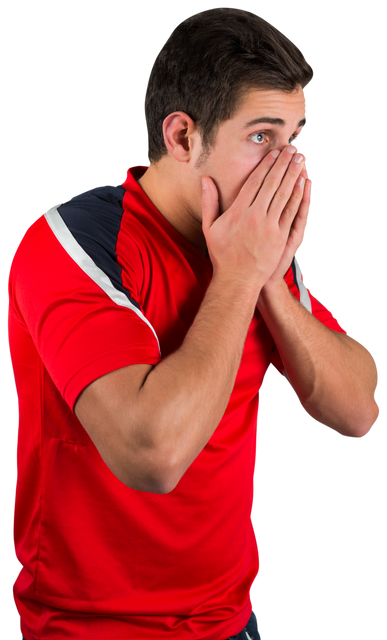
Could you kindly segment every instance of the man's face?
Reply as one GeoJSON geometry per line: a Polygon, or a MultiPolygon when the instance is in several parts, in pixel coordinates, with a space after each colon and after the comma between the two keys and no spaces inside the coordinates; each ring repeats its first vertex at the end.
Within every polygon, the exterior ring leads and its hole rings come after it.
{"type": "Polygon", "coordinates": [[[207,249],[202,227],[202,177],[207,176],[212,179],[218,191],[219,215],[229,209],[249,176],[265,156],[274,149],[281,150],[302,134],[308,114],[307,93],[300,87],[292,93],[273,90],[265,91],[250,91],[234,117],[223,122],[219,127],[214,146],[207,157],[203,155],[203,147],[200,134],[194,122],[183,112],[174,112],[165,119],[163,126],[164,137],[169,153],[156,165],[151,164],[139,181],[140,185],[155,206],[170,223],[206,256],[207,249]],[[283,124],[263,122],[250,124],[258,118],[279,118],[283,124]]]}
{"type": "Polygon", "coordinates": [[[296,92],[288,93],[277,90],[250,90],[239,108],[232,118],[221,123],[217,132],[215,142],[208,155],[200,157],[200,152],[197,153],[194,170],[199,181],[202,175],[211,177],[214,181],[219,193],[220,212],[227,210],[235,199],[247,178],[264,156],[272,150],[281,149],[293,142],[305,123],[305,99],[301,86],[296,92]]]}

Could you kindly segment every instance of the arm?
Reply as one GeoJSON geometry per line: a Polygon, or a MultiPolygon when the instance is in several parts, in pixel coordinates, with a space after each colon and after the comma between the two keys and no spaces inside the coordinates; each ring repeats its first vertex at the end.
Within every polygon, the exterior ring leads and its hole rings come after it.
{"type": "Polygon", "coordinates": [[[213,277],[198,313],[180,348],[159,363],[149,374],[137,397],[137,424],[145,424],[143,450],[151,448],[156,451],[160,466],[160,478],[164,474],[166,488],[164,493],[171,491],[208,442],[222,418],[228,404],[238,371],[248,330],[253,317],[260,289],[256,284],[250,287],[239,282],[234,283],[227,278],[213,277]],[[163,460],[168,461],[167,467],[163,470],[163,460]]]}
{"type": "Polygon", "coordinates": [[[303,307],[290,292],[285,282],[281,280],[268,283],[262,290],[258,303],[258,307],[273,337],[285,368],[286,374],[298,396],[302,405],[311,416],[342,434],[350,436],[361,436],[368,432],[378,415],[378,408],[373,397],[377,380],[376,368],[372,357],[364,347],[346,335],[328,329],[303,307]]]}
{"type": "Polygon", "coordinates": [[[75,407],[75,413],[91,436],[106,463],[119,479],[132,488],[158,493],[165,493],[173,489],[183,474],[204,447],[220,421],[226,408],[236,377],[248,328],[254,312],[258,293],[255,286],[242,288],[215,276],[210,285],[200,309],[181,347],[154,367],[150,365],[134,365],[117,370],[96,380],[80,396],[75,407]]]}

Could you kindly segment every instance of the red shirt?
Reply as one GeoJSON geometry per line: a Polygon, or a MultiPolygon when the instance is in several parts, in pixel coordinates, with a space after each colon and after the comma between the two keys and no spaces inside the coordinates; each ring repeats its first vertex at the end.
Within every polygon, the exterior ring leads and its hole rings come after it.
{"type": "MultiPolygon", "coordinates": [[[[172,492],[164,495],[136,491],[124,485],[109,470],[72,410],[81,391],[96,378],[124,366],[137,363],[157,364],[161,358],[179,348],[199,308],[212,275],[212,263],[172,227],[156,209],[137,183],[145,168],[131,169],[122,187],[105,187],[90,191],[47,213],[28,230],[15,256],[10,277],[10,343],[20,408],[15,533],[16,552],[23,568],[15,584],[15,598],[21,617],[25,640],[52,639],[221,640],[240,632],[251,615],[250,588],[258,570],[258,552],[250,517],[253,495],[258,392],[271,359],[281,370],[281,363],[271,336],[258,311],[251,322],[236,382],[225,415],[209,441],[172,492]]],[[[329,312],[306,291],[295,262],[285,278],[292,291],[327,327],[342,331],[329,312]]]]}

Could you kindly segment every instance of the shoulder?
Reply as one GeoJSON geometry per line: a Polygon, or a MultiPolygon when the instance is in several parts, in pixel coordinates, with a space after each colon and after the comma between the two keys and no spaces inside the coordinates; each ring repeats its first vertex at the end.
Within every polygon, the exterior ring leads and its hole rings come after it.
{"type": "MultiPolygon", "coordinates": [[[[64,221],[66,225],[75,237],[79,237],[81,241],[88,237],[98,238],[104,243],[109,240],[111,236],[116,234],[119,229],[124,211],[123,206],[123,199],[126,189],[122,186],[115,187],[111,186],[105,186],[93,189],[76,196],[67,202],[61,205],[56,207],[61,217],[64,221]]],[[[45,218],[49,218],[48,213],[45,218]]]]}

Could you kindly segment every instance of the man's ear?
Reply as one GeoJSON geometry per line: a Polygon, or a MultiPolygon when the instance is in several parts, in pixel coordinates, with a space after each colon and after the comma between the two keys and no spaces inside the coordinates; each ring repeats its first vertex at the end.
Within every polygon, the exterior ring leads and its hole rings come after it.
{"type": "Polygon", "coordinates": [[[165,145],[170,155],[180,162],[188,162],[191,156],[194,142],[198,135],[198,131],[195,123],[185,112],[173,112],[166,117],[163,123],[163,132],[165,145]]]}

